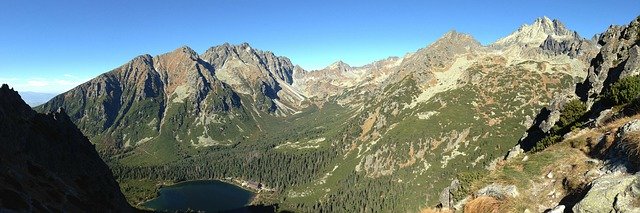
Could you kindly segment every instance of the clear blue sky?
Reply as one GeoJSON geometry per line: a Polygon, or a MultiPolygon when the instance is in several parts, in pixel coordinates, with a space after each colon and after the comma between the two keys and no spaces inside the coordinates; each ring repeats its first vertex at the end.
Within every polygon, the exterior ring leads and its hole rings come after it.
{"type": "Polygon", "coordinates": [[[488,44],[543,15],[561,20],[570,28],[589,38],[595,34],[603,31],[611,24],[626,24],[640,14],[640,4],[637,0],[577,1],[555,0],[519,1],[508,0],[468,1],[332,1],[261,1],[236,0],[196,1],[135,0],[119,1],[64,0],[56,1],[2,0],[0,4],[0,82],[9,82],[19,90],[61,92],[127,62],[135,56],[147,53],[155,55],[170,51],[182,45],[187,45],[201,53],[209,47],[228,42],[234,44],[248,42],[255,48],[271,51],[278,55],[289,57],[292,61],[306,69],[318,69],[339,59],[356,66],[391,56],[400,56],[427,45],[451,29],[471,34],[484,44],[488,44]]]}

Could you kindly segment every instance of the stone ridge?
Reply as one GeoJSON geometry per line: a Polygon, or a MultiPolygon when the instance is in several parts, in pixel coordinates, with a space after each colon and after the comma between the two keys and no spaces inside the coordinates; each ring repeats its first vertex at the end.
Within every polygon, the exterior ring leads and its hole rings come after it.
{"type": "Polygon", "coordinates": [[[491,45],[496,46],[524,45],[539,46],[547,37],[551,36],[556,39],[561,40],[576,39],[580,39],[580,37],[577,33],[566,28],[566,26],[557,19],[551,20],[545,16],[536,19],[531,25],[525,24],[516,31],[509,35],[496,41],[496,42],[491,45]]]}
{"type": "Polygon", "coordinates": [[[20,97],[16,91],[3,84],[0,90],[0,172],[0,212],[8,211],[25,212],[88,212],[98,210],[107,212],[129,212],[133,210],[126,201],[108,166],[102,161],[93,146],[71,121],[64,109],[59,109],[53,113],[39,114],[32,110],[20,97]]]}
{"type": "Polygon", "coordinates": [[[348,64],[342,61],[343,60],[339,60],[324,68],[325,69],[335,69],[342,70],[346,71],[352,69],[352,67],[348,64]]]}
{"type": "Polygon", "coordinates": [[[457,54],[469,51],[470,50],[477,50],[482,48],[482,44],[469,34],[462,33],[452,30],[445,34],[433,43],[427,47],[417,51],[417,54],[425,53],[429,52],[431,54],[437,53],[438,54],[457,54]]]}
{"type": "Polygon", "coordinates": [[[257,50],[253,48],[247,43],[243,43],[239,45],[233,45],[226,43],[222,45],[211,47],[202,54],[200,56],[203,60],[209,62],[216,70],[221,69],[231,60],[236,59],[248,64],[257,65],[260,70],[264,74],[269,74],[289,84],[292,84],[293,65],[289,59],[285,57],[275,56],[272,52],[268,51],[257,50]]]}

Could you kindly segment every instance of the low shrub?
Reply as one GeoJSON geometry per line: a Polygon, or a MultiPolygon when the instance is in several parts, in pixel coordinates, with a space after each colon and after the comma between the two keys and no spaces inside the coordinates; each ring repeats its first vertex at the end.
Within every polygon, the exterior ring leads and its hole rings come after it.
{"type": "Polygon", "coordinates": [[[479,172],[476,172],[468,171],[466,172],[461,172],[457,174],[456,173],[456,177],[459,181],[460,182],[459,189],[453,193],[453,199],[457,201],[464,199],[471,191],[471,187],[472,183],[482,178],[483,174],[479,172]]]}
{"type": "Polygon", "coordinates": [[[587,109],[585,104],[581,101],[577,99],[574,99],[567,103],[561,111],[561,115],[558,122],[558,126],[561,128],[565,128],[569,127],[571,130],[574,126],[575,127],[580,125],[577,121],[586,113],[587,109]]]}
{"type": "Polygon", "coordinates": [[[560,136],[556,135],[549,135],[536,143],[536,146],[533,147],[532,151],[535,152],[541,151],[550,146],[561,141],[562,138],[560,136]]]}
{"type": "Polygon", "coordinates": [[[577,99],[574,99],[565,104],[563,108],[560,112],[561,114],[559,119],[556,123],[551,129],[550,134],[539,141],[534,146],[531,151],[535,152],[543,150],[548,147],[562,140],[561,135],[580,127],[583,123],[579,120],[587,113],[587,109],[586,104],[581,101],[577,99]]]}
{"type": "Polygon", "coordinates": [[[640,76],[636,75],[637,76],[631,76],[623,78],[613,84],[605,94],[605,98],[617,105],[624,104],[628,103],[640,96],[640,76]]]}

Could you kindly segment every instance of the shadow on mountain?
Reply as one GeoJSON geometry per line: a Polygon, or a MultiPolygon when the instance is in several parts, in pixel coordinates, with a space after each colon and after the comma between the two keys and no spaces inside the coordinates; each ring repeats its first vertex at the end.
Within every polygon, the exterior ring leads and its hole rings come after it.
{"type": "Polygon", "coordinates": [[[548,135],[539,127],[544,120],[550,115],[551,111],[547,108],[543,108],[537,115],[535,119],[533,124],[526,132],[527,136],[520,141],[520,145],[523,150],[527,152],[531,150],[536,144],[536,143],[548,135]]]}

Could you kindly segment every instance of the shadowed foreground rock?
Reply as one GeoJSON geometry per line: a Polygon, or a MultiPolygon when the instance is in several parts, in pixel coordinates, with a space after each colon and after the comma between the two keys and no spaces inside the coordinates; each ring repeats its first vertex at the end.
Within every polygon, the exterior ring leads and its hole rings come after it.
{"type": "Polygon", "coordinates": [[[32,110],[20,97],[17,92],[12,90],[5,84],[0,89],[0,172],[0,212],[129,212],[133,210],[126,201],[108,167],[100,158],[93,146],[71,121],[63,109],[47,114],[39,114],[32,110]]]}

